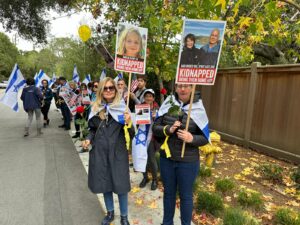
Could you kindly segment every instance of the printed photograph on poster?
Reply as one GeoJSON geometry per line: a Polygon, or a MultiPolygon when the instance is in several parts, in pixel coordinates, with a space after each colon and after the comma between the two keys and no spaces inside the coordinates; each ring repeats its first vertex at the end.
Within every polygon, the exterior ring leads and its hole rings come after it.
{"type": "Polygon", "coordinates": [[[197,20],[191,19],[186,19],[184,22],[180,49],[178,63],[176,78],[176,83],[194,84],[209,85],[213,85],[215,81],[217,70],[219,60],[221,52],[224,34],[226,25],[226,21],[197,20]]]}
{"type": "Polygon", "coordinates": [[[81,92],[82,98],[82,104],[87,105],[89,105],[91,102],[89,94],[87,90],[82,90],[82,94],[81,92]]]}
{"type": "Polygon", "coordinates": [[[148,104],[140,104],[135,106],[135,116],[136,124],[150,124],[151,122],[150,109],[150,105],[148,104]]]}
{"type": "Polygon", "coordinates": [[[68,107],[70,111],[73,116],[76,114],[76,108],[79,106],[81,106],[82,100],[82,96],[80,95],[76,95],[71,89],[64,87],[62,87],[60,92],[59,95],[59,96],[63,98],[68,107]]]}
{"type": "Polygon", "coordinates": [[[117,32],[116,48],[115,61],[115,70],[140,74],[145,74],[146,60],[147,38],[148,32],[148,28],[137,27],[129,24],[123,23],[118,23],[117,32]]]}

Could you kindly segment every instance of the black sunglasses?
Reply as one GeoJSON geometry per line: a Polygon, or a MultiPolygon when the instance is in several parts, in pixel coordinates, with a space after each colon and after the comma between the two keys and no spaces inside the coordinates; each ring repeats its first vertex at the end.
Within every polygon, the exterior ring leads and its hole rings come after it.
{"type": "Polygon", "coordinates": [[[110,91],[108,90],[113,91],[115,90],[115,87],[113,86],[107,86],[102,89],[105,91],[110,91]]]}

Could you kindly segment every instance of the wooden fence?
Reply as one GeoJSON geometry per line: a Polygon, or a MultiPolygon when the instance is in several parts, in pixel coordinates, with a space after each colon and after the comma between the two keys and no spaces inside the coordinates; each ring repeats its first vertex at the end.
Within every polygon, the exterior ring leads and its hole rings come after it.
{"type": "Polygon", "coordinates": [[[264,153],[298,163],[300,163],[300,65],[290,65],[262,66],[258,63],[253,63],[251,67],[243,68],[239,68],[219,69],[217,76],[216,81],[214,86],[202,86],[201,89],[202,98],[210,121],[210,128],[220,133],[223,139],[229,141],[264,152],[264,153]]]}

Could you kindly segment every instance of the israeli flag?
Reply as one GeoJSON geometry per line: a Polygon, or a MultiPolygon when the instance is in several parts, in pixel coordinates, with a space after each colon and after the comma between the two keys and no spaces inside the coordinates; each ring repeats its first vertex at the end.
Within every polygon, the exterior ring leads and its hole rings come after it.
{"type": "Polygon", "coordinates": [[[51,79],[49,79],[51,80],[47,82],[49,82],[48,85],[49,87],[53,86],[51,85],[56,82],[56,76],[54,72],[53,75],[51,79]]]}
{"type": "Polygon", "coordinates": [[[35,81],[38,75],[38,73],[36,73],[34,77],[34,79],[35,81]]]}
{"type": "Polygon", "coordinates": [[[148,124],[141,124],[143,125],[139,125],[137,132],[132,141],[132,152],[133,166],[135,171],[141,172],[145,172],[146,170],[147,161],[148,157],[147,150],[152,137],[152,125],[148,124]]]}
{"type": "Polygon", "coordinates": [[[42,86],[42,82],[43,80],[47,80],[49,85],[50,80],[50,77],[42,70],[40,70],[38,75],[37,76],[35,80],[35,86],[39,88],[40,87],[42,86]]]}
{"type": "MultiPolygon", "coordinates": [[[[191,118],[201,130],[208,141],[210,142],[209,123],[207,115],[201,99],[200,99],[196,102],[192,103],[192,107],[190,115],[191,118]]],[[[172,96],[168,96],[161,106],[158,112],[159,117],[167,113],[170,107],[172,107],[170,100],[176,105],[179,106],[184,113],[188,114],[189,107],[189,103],[183,107],[183,103],[176,100],[175,96],[171,95],[172,96]]]]}
{"type": "Polygon", "coordinates": [[[86,75],[85,79],[81,82],[86,84],[86,85],[91,82],[91,76],[89,73],[88,75],[86,75]]]}
{"type": "Polygon", "coordinates": [[[114,79],[115,83],[116,82],[120,79],[123,79],[123,74],[121,72],[119,73],[118,74],[114,79]]]}
{"type": "Polygon", "coordinates": [[[80,80],[79,75],[77,69],[77,67],[78,66],[74,65],[73,75],[72,80],[77,83],[79,83],[79,78],[80,80]]]}
{"type": "Polygon", "coordinates": [[[93,106],[92,109],[89,115],[89,119],[91,118],[102,110],[105,109],[107,115],[110,114],[115,121],[121,124],[125,124],[124,112],[126,111],[126,107],[127,107],[124,100],[122,98],[120,102],[120,103],[116,105],[111,104],[113,103],[103,104],[99,105],[95,111],[93,106]]]}
{"type": "Polygon", "coordinates": [[[0,102],[10,107],[13,111],[17,112],[19,111],[18,102],[18,91],[25,86],[26,82],[17,64],[15,64],[15,65],[9,79],[7,88],[6,89],[4,96],[0,99],[0,102]]]}
{"type": "Polygon", "coordinates": [[[104,68],[101,73],[99,80],[99,81],[103,80],[106,76],[106,69],[104,68]]]}

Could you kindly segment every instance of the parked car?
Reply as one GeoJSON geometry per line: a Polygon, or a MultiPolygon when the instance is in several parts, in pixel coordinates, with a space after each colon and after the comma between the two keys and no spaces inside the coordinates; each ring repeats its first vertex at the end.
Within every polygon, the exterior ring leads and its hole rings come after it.
{"type": "Polygon", "coordinates": [[[0,82],[0,88],[6,88],[8,85],[8,81],[2,81],[4,82],[0,82]]]}

